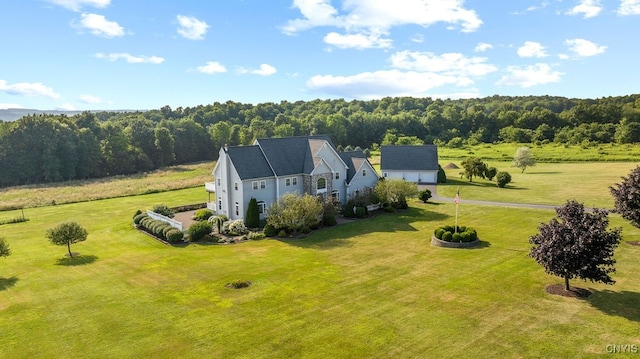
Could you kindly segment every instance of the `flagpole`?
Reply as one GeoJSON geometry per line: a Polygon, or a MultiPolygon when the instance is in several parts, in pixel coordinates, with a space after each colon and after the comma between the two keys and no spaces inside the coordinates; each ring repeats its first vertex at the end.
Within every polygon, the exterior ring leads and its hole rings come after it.
{"type": "Polygon", "coordinates": [[[458,186],[455,199],[456,208],[455,215],[455,222],[454,233],[457,233],[458,225],[458,213],[459,195],[459,186],[458,186]]]}

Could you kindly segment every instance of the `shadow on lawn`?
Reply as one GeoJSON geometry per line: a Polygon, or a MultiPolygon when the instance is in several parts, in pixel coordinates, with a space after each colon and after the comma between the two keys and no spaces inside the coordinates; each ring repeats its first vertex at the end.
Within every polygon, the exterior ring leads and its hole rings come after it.
{"type": "Polygon", "coordinates": [[[18,279],[18,278],[14,276],[15,277],[5,278],[0,278],[0,291],[2,291],[6,290],[11,287],[12,287],[17,283],[18,279]]]}
{"type": "Polygon", "coordinates": [[[640,293],[627,291],[618,292],[607,290],[601,291],[593,291],[593,293],[588,300],[592,306],[608,315],[619,316],[636,322],[640,322],[640,293]]]}
{"type": "MultiPolygon", "coordinates": [[[[462,189],[471,187],[492,188],[496,187],[495,179],[492,181],[488,181],[485,179],[478,179],[474,178],[474,182],[470,182],[466,179],[448,179],[446,184],[438,184],[441,186],[462,187],[462,189]],[[483,182],[476,182],[481,181],[483,182]]],[[[508,184],[504,187],[511,190],[528,190],[528,188],[516,186],[512,184],[508,184]]]]}
{"type": "Polygon", "coordinates": [[[351,246],[352,244],[350,239],[356,236],[372,233],[385,233],[388,239],[393,240],[391,234],[399,232],[418,232],[418,230],[409,223],[420,220],[441,221],[451,217],[449,215],[432,212],[422,208],[412,208],[396,213],[379,213],[367,218],[349,220],[349,222],[322,229],[313,233],[308,237],[296,239],[278,239],[285,243],[296,246],[306,248],[328,249],[339,247],[351,246]]]}
{"type": "Polygon", "coordinates": [[[99,257],[92,255],[76,255],[78,256],[60,258],[57,260],[56,265],[69,266],[73,266],[84,265],[89,264],[95,262],[95,260],[99,257]]]}

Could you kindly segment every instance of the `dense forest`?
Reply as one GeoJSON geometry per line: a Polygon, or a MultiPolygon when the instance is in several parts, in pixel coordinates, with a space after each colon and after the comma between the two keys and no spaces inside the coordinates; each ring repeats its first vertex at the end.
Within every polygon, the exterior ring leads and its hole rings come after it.
{"type": "Polygon", "coordinates": [[[257,138],[320,134],[328,134],[339,148],[348,146],[375,149],[381,144],[413,144],[432,143],[441,146],[459,147],[470,144],[502,142],[541,143],[554,142],[587,146],[602,143],[640,143],[640,94],[596,99],[571,99],[562,97],[542,96],[515,97],[497,96],[475,99],[449,100],[403,97],[364,101],[324,100],[253,104],[229,102],[174,109],[167,106],[157,110],[134,112],[86,112],[72,116],[39,114],[29,115],[12,122],[0,122],[0,187],[99,177],[148,171],[165,166],[215,159],[221,145],[249,145],[257,138]]]}

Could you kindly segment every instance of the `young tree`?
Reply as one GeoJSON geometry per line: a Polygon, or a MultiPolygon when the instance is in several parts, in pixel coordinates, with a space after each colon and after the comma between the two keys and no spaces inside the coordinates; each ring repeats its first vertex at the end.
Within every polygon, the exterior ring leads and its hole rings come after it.
{"type": "Polygon", "coordinates": [[[418,198],[425,203],[432,197],[432,194],[430,190],[429,189],[425,189],[425,190],[419,192],[418,198]]]}
{"type": "Polygon", "coordinates": [[[266,223],[279,230],[295,231],[305,227],[312,228],[319,224],[319,220],[323,210],[323,204],[317,197],[307,194],[301,196],[290,193],[285,193],[278,201],[271,204],[267,210],[266,223]]]}
{"type": "Polygon", "coordinates": [[[87,231],[76,222],[64,222],[53,228],[48,229],[45,236],[49,239],[52,244],[59,245],[66,245],[68,249],[69,256],[72,257],[73,255],[70,249],[70,245],[74,243],[85,241],[88,235],[87,231]]]}
{"type": "Polygon", "coordinates": [[[3,237],[0,237],[0,257],[6,257],[10,255],[11,253],[11,251],[8,245],[3,237]]]}
{"type": "Polygon", "coordinates": [[[387,179],[378,182],[375,188],[375,193],[382,203],[386,203],[398,209],[407,207],[407,198],[414,197],[418,194],[418,188],[416,184],[411,182],[407,182],[401,179],[387,179]]]}
{"type": "Polygon", "coordinates": [[[464,169],[463,173],[464,177],[469,179],[471,183],[473,178],[475,176],[482,178],[485,178],[485,174],[487,170],[487,166],[480,158],[476,157],[470,157],[463,160],[462,165],[464,169]]]}
{"type": "Polygon", "coordinates": [[[616,283],[608,274],[615,272],[613,254],[621,239],[621,229],[617,228],[607,232],[608,218],[607,210],[595,209],[590,213],[585,211],[584,205],[572,200],[556,209],[557,217],[547,224],[540,224],[539,233],[530,237],[529,241],[533,246],[530,251],[529,256],[533,258],[544,267],[547,273],[564,278],[565,289],[570,291],[569,280],[575,278],[608,284],[616,283]]]}
{"type": "Polygon", "coordinates": [[[256,199],[252,197],[249,202],[245,219],[245,225],[250,228],[255,228],[259,227],[260,222],[259,215],[259,208],[256,199]]]}
{"type": "Polygon", "coordinates": [[[498,172],[496,175],[496,180],[497,184],[500,188],[504,188],[507,184],[511,182],[512,179],[510,174],[507,172],[498,172]]]}
{"type": "Polygon", "coordinates": [[[609,187],[615,201],[614,207],[614,211],[619,214],[633,225],[640,228],[640,167],[637,167],[633,170],[632,170],[628,177],[622,177],[623,181],[614,187],[609,187]]]}
{"type": "Polygon", "coordinates": [[[492,181],[495,176],[496,176],[498,171],[497,170],[495,167],[488,167],[485,172],[485,177],[490,181],[492,181]]]}
{"type": "Polygon", "coordinates": [[[524,172],[526,168],[531,166],[535,166],[536,162],[533,156],[529,147],[519,147],[516,152],[513,162],[513,166],[519,168],[524,172]]]}

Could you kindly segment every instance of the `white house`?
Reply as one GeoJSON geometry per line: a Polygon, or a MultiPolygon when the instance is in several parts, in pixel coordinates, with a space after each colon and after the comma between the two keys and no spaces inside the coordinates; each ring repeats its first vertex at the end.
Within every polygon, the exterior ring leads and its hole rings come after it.
{"type": "Polygon", "coordinates": [[[219,158],[213,171],[214,182],[205,184],[210,196],[208,207],[218,214],[225,214],[231,219],[244,218],[249,202],[252,198],[257,199],[262,220],[267,207],[285,193],[309,194],[326,198],[332,197],[343,204],[358,191],[368,187],[374,187],[380,177],[361,151],[338,153],[328,136],[301,136],[297,137],[258,139],[250,146],[222,147],[219,152],[219,158]]]}
{"type": "Polygon", "coordinates": [[[381,147],[380,169],[383,178],[398,179],[403,179],[409,182],[424,184],[437,184],[438,162],[437,146],[433,145],[423,145],[419,146],[405,145],[395,146],[385,145],[381,147]]]}

